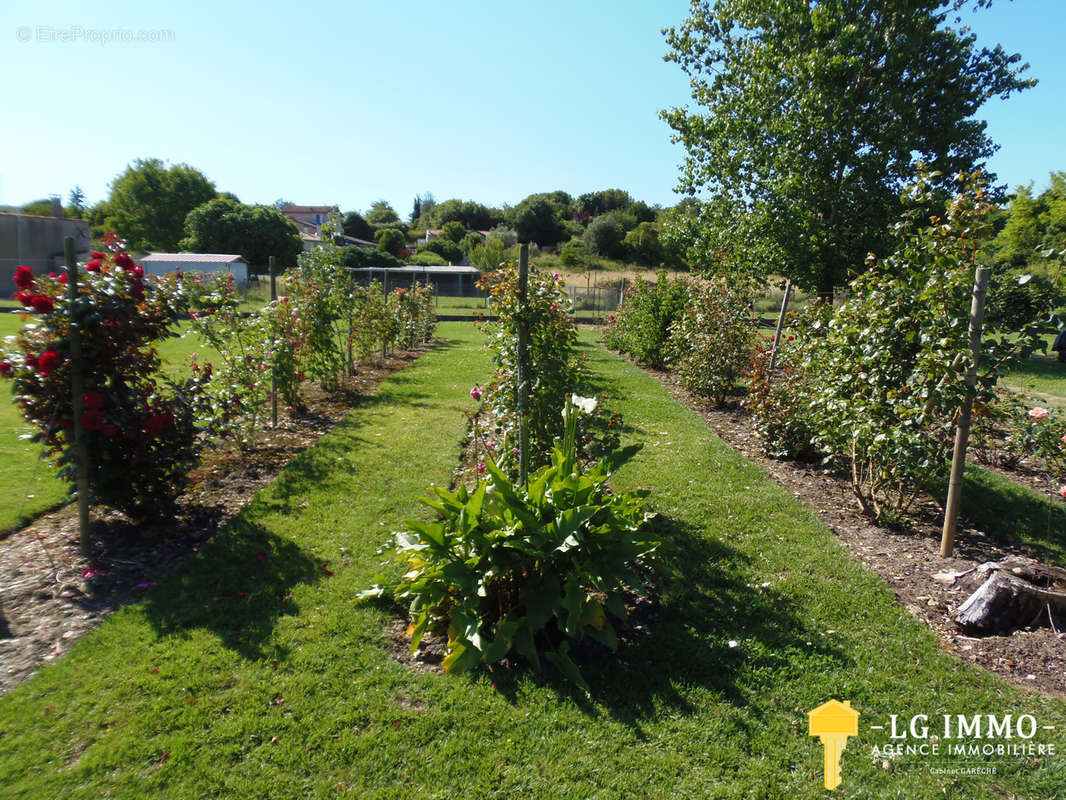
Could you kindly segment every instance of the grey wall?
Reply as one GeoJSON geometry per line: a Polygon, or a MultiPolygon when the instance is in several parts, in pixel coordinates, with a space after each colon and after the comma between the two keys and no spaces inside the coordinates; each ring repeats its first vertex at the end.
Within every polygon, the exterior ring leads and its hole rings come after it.
{"type": "Polygon", "coordinates": [[[90,252],[90,238],[88,222],[84,220],[5,214],[0,214],[0,296],[9,297],[14,292],[13,275],[15,266],[22,264],[31,268],[35,274],[47,274],[64,263],[64,237],[73,236],[76,256],[79,260],[85,260],[90,252]]]}

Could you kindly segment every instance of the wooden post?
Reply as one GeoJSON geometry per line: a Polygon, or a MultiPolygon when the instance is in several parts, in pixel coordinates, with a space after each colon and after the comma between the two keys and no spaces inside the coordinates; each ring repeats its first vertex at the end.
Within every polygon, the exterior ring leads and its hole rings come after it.
{"type": "MultiPolygon", "coordinates": [[[[271,362],[271,411],[272,427],[276,429],[278,425],[277,371],[276,368],[276,362],[277,356],[275,352],[271,362]]],[[[269,276],[270,284],[270,296],[271,302],[276,302],[277,298],[276,273],[276,257],[272,255],[268,259],[269,276]]],[[[272,325],[276,327],[276,317],[272,317],[272,325]]],[[[273,332],[275,339],[277,334],[276,329],[273,332]]]]}
{"type": "Polygon", "coordinates": [[[519,482],[521,486],[526,483],[528,471],[528,459],[527,455],[528,445],[526,412],[527,408],[526,398],[528,389],[527,362],[528,334],[525,316],[527,308],[528,268],[529,251],[527,243],[521,243],[519,255],[519,301],[517,357],[517,400],[519,423],[519,482]]]}
{"type": "Polygon", "coordinates": [[[967,445],[975,391],[977,367],[981,348],[981,335],[989,270],[987,267],[979,267],[976,272],[972,300],[969,333],[969,341],[972,357],[972,363],[965,376],[966,391],[956,432],[941,546],[941,556],[946,558],[952,554],[955,540],[958,510],[963,482],[967,445]]]}
{"type": "Polygon", "coordinates": [[[787,280],[784,294],[776,327],[775,335],[771,352],[771,356],[769,370],[772,371],[775,366],[778,347],[780,340],[788,304],[789,304],[792,287],[791,281],[787,280]]]}
{"type": "Polygon", "coordinates": [[[81,336],[76,309],[78,297],[78,272],[74,254],[73,237],[64,237],[64,250],[67,269],[67,283],[69,303],[70,325],[69,341],[72,402],[72,425],[74,448],[80,544],[83,552],[88,553],[90,548],[89,486],[88,476],[89,464],[82,422],[82,415],[84,400],[84,366],[81,347],[81,336]]]}

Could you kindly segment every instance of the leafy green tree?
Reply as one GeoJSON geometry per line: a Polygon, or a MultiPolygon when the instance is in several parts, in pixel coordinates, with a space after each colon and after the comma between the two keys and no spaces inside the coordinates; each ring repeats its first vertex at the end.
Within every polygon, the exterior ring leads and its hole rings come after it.
{"type": "Polygon", "coordinates": [[[342,229],[345,235],[355,238],[369,241],[374,239],[374,230],[366,220],[357,211],[353,211],[346,214],[343,219],[342,225],[342,229]]]}
{"type": "Polygon", "coordinates": [[[584,234],[584,240],[590,252],[608,258],[617,258],[622,255],[625,232],[613,214],[604,214],[595,218],[589,225],[584,234]]]}
{"type": "Polygon", "coordinates": [[[49,199],[39,199],[23,205],[20,209],[21,213],[28,215],[39,216],[52,216],[52,201],[49,199]]]}
{"type": "Polygon", "coordinates": [[[343,266],[349,268],[389,267],[402,266],[403,262],[391,254],[375,248],[356,246],[347,246],[339,248],[338,263],[343,266]]]}
{"type": "Polygon", "coordinates": [[[421,197],[416,195],[413,202],[412,210],[409,216],[409,223],[414,224],[422,214],[422,204],[421,197]]]}
{"type": "Polygon", "coordinates": [[[85,200],[85,195],[80,185],[75,185],[70,191],[68,200],[68,204],[70,211],[70,216],[81,218],[83,217],[86,209],[85,200]]]}
{"type": "Polygon", "coordinates": [[[389,203],[384,200],[380,199],[373,203],[370,209],[365,216],[366,221],[373,225],[388,225],[400,222],[399,216],[389,203]]]}
{"type": "Polygon", "coordinates": [[[270,256],[275,256],[280,267],[294,266],[304,247],[296,225],[273,206],[243,204],[230,198],[218,197],[190,211],[185,220],[185,238],[178,244],[187,251],[205,253],[239,253],[249,264],[262,270],[267,265],[270,256]]]}
{"type": "Polygon", "coordinates": [[[996,237],[993,243],[997,262],[1013,266],[1023,266],[1032,260],[1043,238],[1043,232],[1040,220],[1042,205],[1038,199],[1032,196],[1032,184],[1025,186],[1019,186],[1009,205],[1007,222],[996,237]]]}
{"type": "Polygon", "coordinates": [[[403,231],[397,229],[387,228],[375,231],[374,236],[378,243],[378,249],[391,255],[395,256],[406,246],[407,242],[406,236],[403,231]]]}
{"type": "Polygon", "coordinates": [[[419,252],[432,252],[437,254],[449,264],[456,264],[463,260],[463,252],[459,246],[448,239],[438,238],[431,241],[425,244],[420,248],[419,252]]]}
{"type": "Polygon", "coordinates": [[[470,250],[469,255],[471,264],[483,272],[490,272],[500,268],[505,263],[510,260],[510,247],[500,238],[491,234],[484,242],[476,245],[470,250]]]}
{"type": "Polygon", "coordinates": [[[1044,235],[1041,244],[1041,249],[1066,250],[1066,172],[1059,171],[1051,173],[1050,186],[1041,196],[1044,200],[1046,209],[1041,218],[1044,235]]]}
{"type": "Polygon", "coordinates": [[[954,12],[963,5],[987,5],[987,0],[837,0],[815,3],[804,0],[693,0],[689,19],[665,32],[670,51],[666,59],[677,63],[690,78],[695,108],[671,108],[660,113],[688,152],[678,187],[691,195],[705,189],[711,197],[706,210],[688,230],[698,266],[722,257],[730,268],[765,269],[770,265],[804,288],[826,294],[853,269],[861,269],[868,252],[884,254],[892,249],[890,223],[899,212],[901,187],[915,177],[919,160],[941,175],[937,189],[946,190],[950,175],[971,171],[996,149],[974,114],[988,97],[1009,95],[1036,83],[1019,76],[1028,67],[1000,47],[980,49],[954,12]]]}
{"type": "Polygon", "coordinates": [[[588,248],[585,242],[582,238],[574,238],[562,245],[560,252],[560,259],[564,266],[576,269],[582,269],[588,267],[590,263],[588,248]]]}
{"type": "Polygon", "coordinates": [[[562,240],[565,234],[563,220],[572,217],[569,195],[562,191],[550,194],[530,195],[518,204],[513,211],[513,225],[520,241],[537,243],[542,246],[552,246],[562,240]]]}
{"type": "Polygon", "coordinates": [[[631,260],[639,264],[650,267],[659,265],[663,260],[663,250],[659,240],[658,227],[654,222],[642,222],[627,234],[623,242],[626,255],[631,260]]]}
{"type": "Polygon", "coordinates": [[[454,243],[458,244],[462,241],[466,234],[466,229],[462,223],[458,221],[449,221],[442,226],[441,233],[441,237],[454,243]]]}
{"type": "Polygon", "coordinates": [[[465,255],[469,256],[472,252],[474,248],[481,245],[483,241],[481,235],[475,231],[471,231],[466,233],[459,243],[460,248],[465,255]]]}
{"type": "Polygon", "coordinates": [[[185,219],[191,211],[217,196],[214,183],[196,169],[185,164],[177,164],[168,168],[161,159],[137,159],[112,182],[108,207],[115,230],[125,239],[131,248],[168,251],[176,249],[185,232],[185,219]]]}

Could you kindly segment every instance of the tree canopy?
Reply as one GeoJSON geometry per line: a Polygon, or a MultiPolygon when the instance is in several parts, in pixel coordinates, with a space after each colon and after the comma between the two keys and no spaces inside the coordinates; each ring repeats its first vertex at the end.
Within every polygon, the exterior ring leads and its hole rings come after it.
{"type": "Polygon", "coordinates": [[[400,222],[399,216],[387,201],[383,200],[378,200],[373,203],[365,216],[365,220],[372,225],[389,225],[400,222]]]}
{"type": "Polygon", "coordinates": [[[178,164],[168,167],[159,159],[137,159],[112,182],[107,207],[115,229],[133,249],[175,250],[185,231],[185,221],[189,212],[217,196],[214,183],[196,169],[186,164],[178,164]]]}
{"type": "Polygon", "coordinates": [[[665,32],[670,49],[666,59],[677,63],[689,77],[695,106],[661,111],[687,152],[678,189],[690,194],[706,191],[710,198],[695,211],[676,218],[689,242],[688,255],[697,267],[720,265],[746,271],[772,271],[788,276],[803,287],[825,293],[863,265],[868,252],[884,254],[890,250],[890,223],[899,214],[901,188],[915,179],[920,161],[947,181],[958,172],[971,172],[996,150],[974,112],[991,96],[1005,97],[1036,82],[1020,77],[1027,67],[999,46],[982,49],[954,11],[968,1],[915,0],[905,3],[894,0],[693,0],[689,19],[665,32]]]}
{"type": "Polygon", "coordinates": [[[186,235],[179,245],[190,252],[240,254],[250,265],[265,267],[271,255],[275,256],[280,267],[294,266],[303,247],[296,225],[273,206],[243,204],[230,198],[220,197],[198,206],[187,215],[184,227],[186,235]]]}

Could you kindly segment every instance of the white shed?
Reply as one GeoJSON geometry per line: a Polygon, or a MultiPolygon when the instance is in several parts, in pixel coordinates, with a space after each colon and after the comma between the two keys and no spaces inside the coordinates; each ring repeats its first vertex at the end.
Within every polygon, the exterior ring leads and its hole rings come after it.
{"type": "Polygon", "coordinates": [[[139,259],[146,274],[162,275],[179,270],[194,273],[218,273],[223,272],[233,274],[238,286],[248,282],[248,264],[240,255],[224,254],[180,253],[154,253],[139,259]]]}

